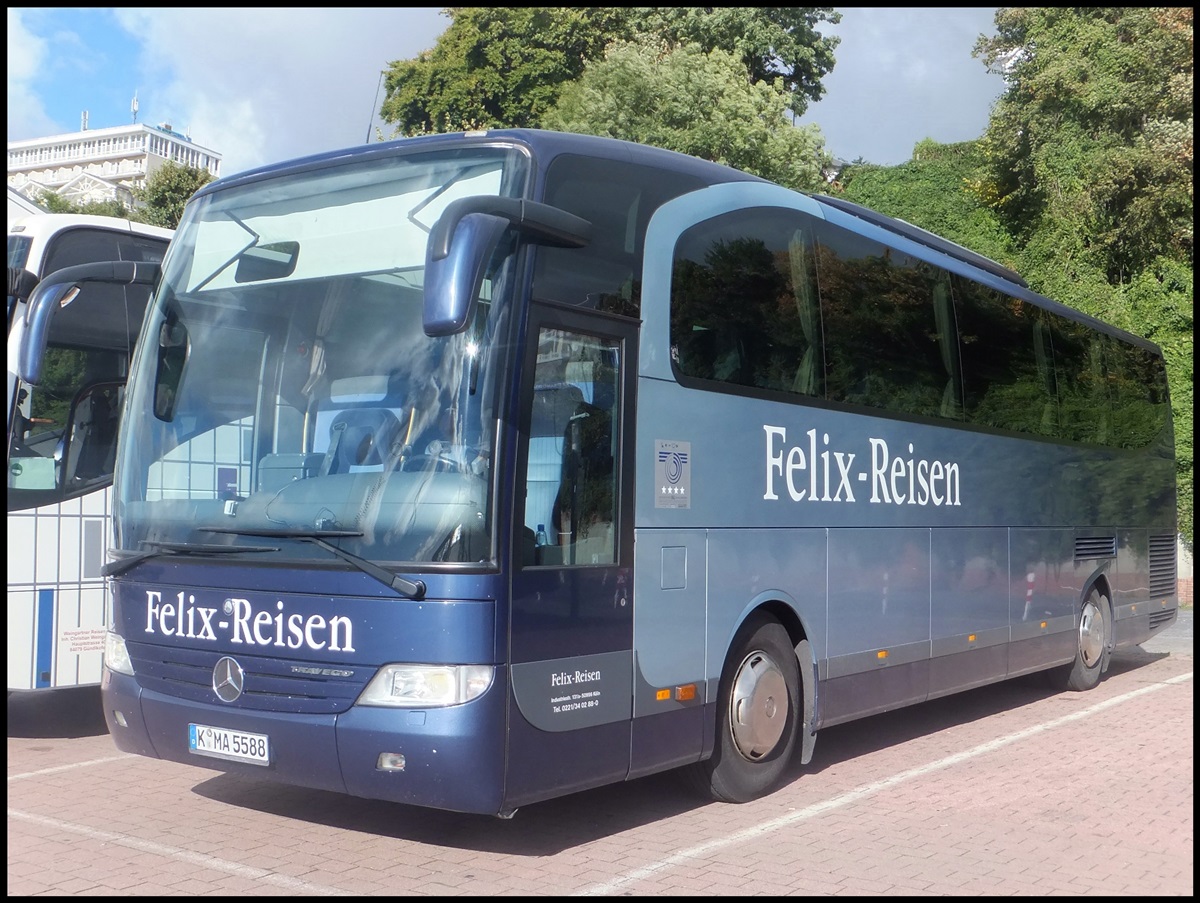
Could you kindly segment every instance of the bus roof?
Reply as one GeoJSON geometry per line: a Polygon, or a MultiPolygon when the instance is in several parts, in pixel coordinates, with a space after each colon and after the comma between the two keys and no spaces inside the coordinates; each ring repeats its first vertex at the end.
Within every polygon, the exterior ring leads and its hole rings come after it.
{"type": "Polygon", "coordinates": [[[853,215],[868,222],[913,240],[1026,288],[1028,284],[1017,272],[965,247],[903,220],[885,215],[864,206],[844,199],[814,193],[813,199],[853,215]]]}
{"type": "Polygon", "coordinates": [[[710,184],[742,181],[763,183],[767,180],[733,168],[678,152],[614,138],[536,129],[490,129],[485,130],[417,136],[312,155],[252,169],[207,183],[196,192],[197,197],[235,185],[285,173],[320,167],[353,154],[364,159],[374,155],[387,156],[400,148],[433,147],[448,144],[485,144],[499,142],[520,144],[529,148],[539,169],[543,170],[550,160],[562,154],[578,154],[665,167],[677,172],[690,173],[710,184]]]}
{"type": "Polygon", "coordinates": [[[167,228],[141,223],[123,218],[99,215],[64,213],[45,213],[43,214],[31,214],[14,220],[8,229],[9,234],[23,234],[43,236],[74,226],[90,226],[170,239],[173,235],[173,230],[167,228]]]}

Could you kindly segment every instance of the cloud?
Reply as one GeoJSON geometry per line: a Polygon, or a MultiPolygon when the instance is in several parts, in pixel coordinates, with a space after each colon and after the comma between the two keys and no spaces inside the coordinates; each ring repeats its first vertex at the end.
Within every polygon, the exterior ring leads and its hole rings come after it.
{"type": "Polygon", "coordinates": [[[450,21],[438,8],[320,8],[316,9],[120,8],[101,10],[8,9],[8,127],[10,141],[74,131],[76,110],[91,109],[93,129],[127,122],[128,103],[136,89],[142,122],[167,123],[224,157],[223,175],[308,154],[355,145],[375,136],[381,71],[393,60],[412,58],[432,46],[450,21]]]}
{"type": "Polygon", "coordinates": [[[8,135],[53,134],[57,129],[33,88],[34,82],[47,64],[47,43],[27,28],[24,15],[27,11],[9,8],[7,12],[8,44],[8,135]]]}
{"type": "Polygon", "coordinates": [[[914,144],[930,136],[942,144],[979,138],[986,127],[992,104],[1004,88],[1003,80],[970,55],[979,34],[994,32],[994,8],[853,8],[840,10],[843,22],[826,30],[842,39],[835,51],[835,68],[823,80],[828,92],[820,102],[812,104],[800,123],[820,125],[829,152],[848,161],[860,157],[879,165],[896,165],[911,159],[914,144]]]}
{"type": "Polygon", "coordinates": [[[433,45],[450,21],[435,9],[296,8],[278,9],[166,9],[126,8],[116,10],[117,19],[126,30],[141,37],[141,57],[138,63],[149,102],[141,106],[158,110],[179,131],[187,129],[197,143],[223,153],[224,175],[293,157],[364,143],[374,119],[380,73],[391,60],[411,58],[433,45]]]}
{"type": "MultiPolygon", "coordinates": [[[[137,90],[140,122],[168,123],[223,156],[222,174],[375,140],[381,71],[393,60],[411,59],[432,46],[451,21],[436,8],[41,8],[9,9],[9,140],[42,137],[78,129],[80,111],[89,110],[92,129],[129,122],[129,101],[137,90]]],[[[941,143],[979,138],[1004,83],[970,55],[977,35],[993,31],[995,10],[982,8],[841,8],[842,24],[820,28],[842,38],[823,101],[811,104],[800,125],[817,124],[831,153],[844,159],[863,158],[886,166],[907,161],[916,142],[930,136],[941,143]]]]}

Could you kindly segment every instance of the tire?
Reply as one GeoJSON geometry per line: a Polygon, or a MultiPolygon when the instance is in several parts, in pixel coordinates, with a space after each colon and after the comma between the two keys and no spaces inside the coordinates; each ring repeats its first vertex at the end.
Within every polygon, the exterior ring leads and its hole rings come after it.
{"type": "Polygon", "coordinates": [[[779,622],[760,613],[750,618],[737,635],[721,678],[717,711],[717,729],[712,757],[683,769],[685,780],[697,791],[721,802],[744,803],[769,792],[782,778],[791,760],[797,741],[802,702],[799,669],[789,635],[779,622]]]}
{"type": "Polygon", "coordinates": [[[1051,686],[1058,690],[1087,691],[1097,686],[1108,662],[1111,610],[1107,598],[1101,594],[1097,588],[1092,587],[1084,598],[1081,608],[1077,637],[1075,662],[1047,672],[1051,686]]]}

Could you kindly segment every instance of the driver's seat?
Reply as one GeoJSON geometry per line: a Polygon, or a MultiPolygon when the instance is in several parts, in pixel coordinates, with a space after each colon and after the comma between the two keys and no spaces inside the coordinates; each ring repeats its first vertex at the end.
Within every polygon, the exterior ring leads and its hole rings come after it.
{"type": "Polygon", "coordinates": [[[344,473],[354,471],[382,469],[384,463],[400,436],[402,426],[393,411],[385,408],[351,408],[338,413],[330,424],[330,443],[325,455],[328,466],[322,469],[328,473],[344,473]]]}

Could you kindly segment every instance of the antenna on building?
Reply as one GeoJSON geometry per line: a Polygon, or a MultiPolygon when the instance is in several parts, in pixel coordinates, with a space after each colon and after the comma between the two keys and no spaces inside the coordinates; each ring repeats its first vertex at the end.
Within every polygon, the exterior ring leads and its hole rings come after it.
{"type": "Polygon", "coordinates": [[[88,128],[88,118],[89,114],[87,110],[83,110],[81,116],[81,126],[80,130],[85,132],[88,128]]]}
{"type": "Polygon", "coordinates": [[[136,123],[139,107],[136,90],[131,103],[131,107],[130,109],[133,123],[136,123]]]}

